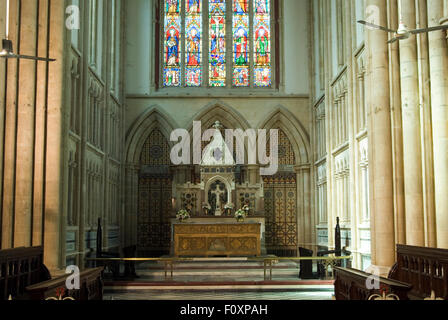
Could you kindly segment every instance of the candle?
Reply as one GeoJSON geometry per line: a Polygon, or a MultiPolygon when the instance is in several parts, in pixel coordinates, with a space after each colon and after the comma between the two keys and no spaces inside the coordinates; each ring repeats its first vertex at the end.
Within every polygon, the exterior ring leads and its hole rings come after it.
{"type": "Polygon", "coordinates": [[[6,5],[6,29],[5,33],[6,35],[6,39],[9,39],[9,0],[7,0],[6,5]]]}

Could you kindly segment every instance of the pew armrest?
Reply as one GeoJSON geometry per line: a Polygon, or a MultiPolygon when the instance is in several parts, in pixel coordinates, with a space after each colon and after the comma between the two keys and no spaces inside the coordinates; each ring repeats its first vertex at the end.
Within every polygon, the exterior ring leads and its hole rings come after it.
{"type": "Polygon", "coordinates": [[[66,282],[69,275],[59,277],[33,285],[26,287],[25,290],[30,300],[44,300],[50,298],[61,298],[61,299],[69,297],[82,301],[89,300],[102,300],[103,296],[103,267],[97,267],[99,268],[88,269],[80,273],[80,289],[67,290],[66,282]],[[62,296],[58,296],[61,292],[58,290],[64,289],[62,296]]]}
{"type": "Polygon", "coordinates": [[[335,277],[335,294],[336,300],[368,300],[373,294],[380,294],[384,291],[398,296],[400,300],[409,300],[408,293],[412,290],[412,285],[395,280],[382,277],[378,277],[378,288],[369,289],[367,285],[369,283],[373,285],[371,279],[371,274],[358,270],[350,268],[346,268],[334,267],[335,277]]]}

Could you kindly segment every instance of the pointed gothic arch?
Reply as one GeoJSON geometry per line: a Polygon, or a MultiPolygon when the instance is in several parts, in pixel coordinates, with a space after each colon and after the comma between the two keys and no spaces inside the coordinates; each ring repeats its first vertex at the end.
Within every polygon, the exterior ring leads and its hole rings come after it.
{"type": "MultiPolygon", "coordinates": [[[[158,141],[162,141],[165,147],[160,148],[166,157],[167,148],[166,143],[169,147],[173,145],[170,141],[171,132],[179,127],[175,121],[158,106],[152,106],[137,119],[131,127],[126,136],[125,154],[126,168],[126,216],[124,220],[126,232],[130,235],[126,238],[127,245],[138,245],[137,249],[141,254],[157,256],[168,253],[170,234],[169,221],[171,213],[171,185],[172,179],[168,170],[161,170],[161,174],[157,174],[157,170],[148,172],[142,169],[141,156],[144,151],[148,153],[149,141],[155,132],[158,137],[158,141]]],[[[165,167],[171,164],[167,163],[165,167]]]]}
{"type": "Polygon", "coordinates": [[[173,119],[167,114],[157,105],[151,107],[138,118],[131,127],[126,136],[126,163],[138,165],[141,152],[146,141],[154,129],[159,129],[171,146],[174,144],[170,140],[171,132],[179,127],[173,119]]]}
{"type": "Polygon", "coordinates": [[[268,131],[272,129],[281,129],[287,136],[293,148],[296,160],[296,165],[309,165],[310,161],[310,137],[299,120],[288,110],[282,106],[278,106],[275,110],[268,114],[266,118],[262,121],[258,127],[268,131]]]}
{"type": "Polygon", "coordinates": [[[299,121],[289,110],[279,105],[275,110],[268,114],[258,127],[265,130],[280,129],[286,136],[289,146],[293,149],[294,161],[289,159],[295,167],[272,176],[263,177],[265,195],[264,195],[266,222],[266,236],[268,253],[284,256],[297,255],[297,248],[312,242],[312,234],[305,232],[313,227],[314,221],[309,203],[311,203],[310,164],[310,142],[309,135],[299,121]]]}
{"type": "Polygon", "coordinates": [[[239,129],[246,130],[250,128],[250,126],[246,119],[233,107],[220,101],[215,101],[208,104],[204,107],[192,118],[191,123],[187,130],[192,134],[193,126],[193,121],[201,121],[203,129],[211,127],[216,120],[221,121],[222,125],[227,128],[232,129],[239,129]]]}

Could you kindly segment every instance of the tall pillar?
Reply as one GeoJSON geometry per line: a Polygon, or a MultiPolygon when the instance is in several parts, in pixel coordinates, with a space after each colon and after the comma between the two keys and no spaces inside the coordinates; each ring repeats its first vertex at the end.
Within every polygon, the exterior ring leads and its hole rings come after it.
{"type": "MultiPolygon", "coordinates": [[[[33,162],[34,150],[35,133],[33,128],[35,115],[35,96],[36,84],[35,79],[32,75],[36,74],[36,63],[30,60],[19,60],[19,85],[20,91],[17,104],[18,109],[17,130],[17,138],[16,171],[15,206],[14,247],[27,247],[32,245],[32,215],[33,199],[32,194],[34,174],[34,160],[33,162]]],[[[37,2],[31,1],[22,6],[21,14],[20,53],[27,55],[34,55],[36,51],[36,38],[38,35],[35,29],[37,18],[36,13],[38,9],[37,2]]]]}
{"type": "MultiPolygon", "coordinates": [[[[432,247],[436,247],[436,234],[435,211],[434,180],[433,153],[432,126],[430,80],[430,74],[428,42],[428,33],[424,33],[417,36],[419,69],[420,105],[421,112],[422,152],[422,175],[424,216],[425,224],[425,246],[432,247]]],[[[418,11],[416,16],[418,28],[423,28],[428,26],[427,6],[427,2],[431,2],[431,0],[417,0],[417,5],[418,11]]]]}
{"type": "MultiPolygon", "coordinates": [[[[417,54],[417,45],[415,35],[408,38],[410,39],[400,41],[400,60],[402,105],[403,137],[403,164],[404,168],[405,196],[406,222],[406,242],[408,245],[425,246],[424,229],[423,186],[422,175],[422,160],[420,106],[419,97],[418,69],[417,54]]],[[[415,0],[402,0],[402,7],[401,9],[404,20],[410,29],[415,29],[416,25],[416,15],[415,0]]]]}
{"type": "Polygon", "coordinates": [[[125,181],[126,199],[126,203],[124,215],[121,223],[122,229],[122,238],[123,246],[129,246],[137,244],[137,237],[138,197],[138,175],[139,169],[137,165],[132,164],[128,164],[126,167],[125,181]]]}
{"type": "MultiPolygon", "coordinates": [[[[366,43],[368,58],[368,86],[369,90],[367,102],[369,122],[369,161],[371,165],[370,176],[370,195],[372,211],[371,227],[372,233],[372,263],[378,266],[391,267],[395,261],[394,220],[393,197],[393,185],[392,140],[391,132],[389,72],[388,51],[388,34],[377,30],[368,30],[366,43]]],[[[374,8],[378,11],[378,24],[387,26],[387,13],[386,0],[367,0],[366,6],[367,10],[374,8]]]]}
{"type": "Polygon", "coordinates": [[[258,183],[259,179],[260,166],[258,165],[249,165],[247,166],[248,172],[248,182],[252,185],[254,185],[258,183]]]}
{"type": "MultiPolygon", "coordinates": [[[[401,108],[400,66],[399,49],[399,43],[395,42],[389,46],[390,76],[391,110],[392,126],[393,152],[394,174],[394,203],[395,221],[396,243],[402,244],[406,243],[405,209],[404,192],[403,152],[403,127],[401,108]]],[[[392,29],[398,29],[399,17],[397,1],[388,1],[390,15],[389,18],[389,24],[392,29]]]]}
{"type": "Polygon", "coordinates": [[[49,63],[48,71],[51,76],[51,80],[48,84],[48,108],[47,119],[48,127],[46,163],[45,210],[44,259],[45,263],[50,270],[54,270],[62,267],[61,254],[62,244],[63,240],[61,236],[61,226],[63,222],[62,215],[62,211],[63,169],[63,152],[62,133],[65,125],[64,118],[64,75],[64,36],[66,31],[65,26],[65,8],[63,2],[55,1],[49,2],[50,10],[49,24],[48,27],[50,29],[48,42],[49,48],[49,56],[58,60],[54,62],[49,63]]]}
{"type": "MultiPolygon", "coordinates": [[[[0,85],[0,141],[3,141],[4,135],[4,119],[6,115],[6,111],[5,104],[6,104],[5,97],[5,92],[6,88],[4,80],[6,76],[6,60],[4,61],[0,61],[0,78],[2,82],[0,85]]],[[[0,39],[4,39],[6,31],[6,1],[0,1],[0,39]]],[[[3,235],[4,230],[8,229],[8,226],[3,227],[3,211],[0,207],[0,231],[3,235]]],[[[3,179],[4,175],[3,168],[3,157],[0,157],[0,179],[3,179]]],[[[4,248],[3,243],[3,237],[4,236],[0,235],[0,250],[4,248]]],[[[3,155],[4,151],[3,143],[0,143],[0,154],[3,155]]],[[[0,196],[3,192],[2,187],[0,182],[0,196]]]]}
{"type": "MultiPolygon", "coordinates": [[[[448,248],[448,198],[446,193],[448,186],[448,71],[448,53],[447,42],[445,38],[445,32],[441,31],[430,32],[429,34],[430,69],[431,79],[432,112],[432,125],[433,129],[435,186],[437,245],[440,248],[448,248]]],[[[443,11],[443,0],[432,0],[428,2],[428,23],[430,27],[439,25],[443,11]]],[[[444,4],[448,7],[448,2],[444,4]]]]}
{"type": "Polygon", "coordinates": [[[294,168],[296,175],[297,197],[296,195],[297,201],[296,205],[297,213],[297,219],[298,245],[303,247],[306,243],[306,238],[305,234],[306,230],[305,221],[305,203],[301,200],[303,200],[302,196],[304,193],[304,188],[302,170],[302,166],[295,166],[294,168]]]}

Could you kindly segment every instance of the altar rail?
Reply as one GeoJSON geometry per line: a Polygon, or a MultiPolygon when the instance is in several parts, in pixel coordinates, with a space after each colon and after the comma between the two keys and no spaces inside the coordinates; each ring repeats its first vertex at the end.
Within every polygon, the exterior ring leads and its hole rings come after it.
{"type": "Polygon", "coordinates": [[[397,262],[392,269],[389,275],[389,278],[408,283],[413,286],[409,294],[409,299],[424,299],[430,296],[433,291],[436,296],[448,300],[448,250],[442,249],[420,247],[403,245],[397,245],[397,262]]]}
{"type": "MultiPolygon", "coordinates": [[[[280,261],[297,261],[295,262],[315,261],[322,264],[325,270],[325,277],[328,278],[329,273],[333,271],[335,267],[341,264],[341,262],[345,261],[350,265],[352,258],[351,256],[344,256],[340,257],[332,256],[327,257],[261,257],[239,258],[243,261],[254,261],[263,262],[264,276],[264,280],[273,280],[273,270],[275,265],[280,261]]],[[[187,262],[194,262],[217,261],[216,259],[210,258],[87,258],[86,261],[93,262],[98,265],[102,265],[111,270],[117,269],[117,265],[121,263],[127,263],[132,262],[136,263],[149,262],[164,262],[164,271],[165,279],[172,278],[174,277],[174,267],[176,263],[187,262]]],[[[237,261],[234,258],[233,261],[237,261]]]]}

